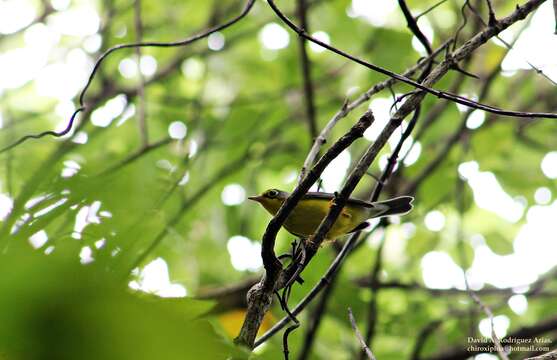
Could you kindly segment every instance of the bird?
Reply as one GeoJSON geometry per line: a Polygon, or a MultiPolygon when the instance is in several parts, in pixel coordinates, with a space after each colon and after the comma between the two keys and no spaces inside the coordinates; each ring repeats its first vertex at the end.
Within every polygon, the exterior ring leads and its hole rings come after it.
{"type": "MultiPolygon", "coordinates": [[[[402,215],[408,213],[412,208],[413,196],[401,196],[384,201],[370,202],[352,198],[348,199],[341,213],[325,237],[324,242],[331,241],[347,234],[362,230],[369,225],[368,219],[394,215],[402,215]]],[[[322,221],[326,217],[335,197],[335,194],[323,192],[308,192],[296,205],[287,218],[283,225],[287,231],[298,237],[306,239],[312,236],[322,221]]],[[[259,195],[247,197],[248,199],[260,203],[270,214],[275,215],[285,200],[289,197],[290,193],[276,189],[269,189],[259,195]]]]}

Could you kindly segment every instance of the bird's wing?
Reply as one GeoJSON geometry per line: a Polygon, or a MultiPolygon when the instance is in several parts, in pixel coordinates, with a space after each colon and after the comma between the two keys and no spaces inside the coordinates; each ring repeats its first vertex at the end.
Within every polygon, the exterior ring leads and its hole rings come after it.
{"type": "MultiPolygon", "coordinates": [[[[396,215],[401,215],[407,213],[413,208],[412,203],[414,198],[410,196],[401,196],[383,201],[373,202],[369,202],[362,200],[351,198],[347,199],[347,205],[360,206],[370,210],[374,213],[373,217],[396,215]]],[[[307,199],[321,199],[331,201],[335,195],[331,193],[317,192],[308,192],[304,198],[307,199]]]]}
{"type": "Polygon", "coordinates": [[[368,227],[369,225],[370,224],[366,221],[364,221],[352,229],[353,230],[348,231],[348,234],[356,232],[364,229],[368,227]]]}
{"type": "MultiPolygon", "coordinates": [[[[330,193],[320,192],[308,192],[304,197],[304,199],[321,199],[330,201],[334,198],[334,194],[330,193]]],[[[376,207],[373,203],[358,199],[350,198],[347,201],[347,205],[351,205],[362,206],[366,208],[374,208],[376,207]]]]}

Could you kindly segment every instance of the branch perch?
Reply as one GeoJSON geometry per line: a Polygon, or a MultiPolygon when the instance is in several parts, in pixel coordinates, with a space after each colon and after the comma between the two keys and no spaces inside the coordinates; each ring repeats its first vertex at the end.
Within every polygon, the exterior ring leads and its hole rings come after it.
{"type": "MultiPolygon", "coordinates": [[[[333,145],[320,159],[285,201],[268,225],[262,239],[262,257],[265,270],[265,274],[259,283],[254,286],[248,293],[248,308],[242,328],[239,335],[235,341],[240,344],[253,348],[256,335],[265,313],[269,309],[274,291],[279,289],[278,281],[283,271],[282,266],[274,251],[276,236],[279,230],[291,211],[317,180],[328,164],[357,139],[363,136],[364,131],[372,124],[374,119],[371,111],[367,111],[353,127],[333,145]]],[[[283,276],[281,281],[283,285],[290,279],[283,276]]]]}

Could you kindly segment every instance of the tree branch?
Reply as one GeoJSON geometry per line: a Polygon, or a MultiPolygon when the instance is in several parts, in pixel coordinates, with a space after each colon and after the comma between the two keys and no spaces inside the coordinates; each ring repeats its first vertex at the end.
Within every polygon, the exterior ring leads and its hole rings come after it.
{"type": "Polygon", "coordinates": [[[351,309],[349,307],[348,309],[349,319],[352,327],[360,343],[360,345],[363,351],[366,355],[368,359],[372,360],[376,360],[376,359],[368,345],[366,345],[366,343],[363,337],[358,328],[351,309]]]}
{"type": "MultiPolygon", "coordinates": [[[[275,5],[273,0],[268,0],[269,5],[281,20],[300,36],[321,46],[337,54],[375,71],[396,79],[402,82],[421,90],[418,94],[422,97],[427,93],[433,94],[439,98],[447,99],[452,101],[475,109],[479,109],[499,115],[519,117],[528,117],[557,118],[557,113],[527,112],[505,110],[492,106],[480,103],[458,95],[437,90],[430,87],[437,79],[431,83],[420,83],[351,55],[339,49],[325,43],[309,35],[302,29],[298,27],[281,12],[275,5]]],[[[514,12],[509,16],[490,26],[460,47],[460,51],[456,51],[452,54],[448,54],[444,62],[437,66],[438,71],[432,72],[438,76],[442,76],[450,69],[455,67],[458,62],[469,56],[472,52],[491,38],[504,30],[516,22],[523,19],[531,12],[546,0],[530,0],[521,7],[519,5],[514,12]],[[445,66],[448,69],[442,70],[445,66]]]]}
{"type": "MultiPolygon", "coordinates": [[[[316,111],[314,101],[314,93],[311,72],[311,63],[307,53],[306,40],[300,37],[299,40],[299,51],[300,63],[303,81],[303,85],[307,120],[312,142],[317,136],[316,111]]],[[[307,9],[306,0],[297,0],[297,12],[300,23],[303,28],[308,32],[307,9]]]]}
{"type": "MultiPolygon", "coordinates": [[[[325,287],[329,285],[333,278],[336,276],[347,256],[357,245],[363,241],[359,237],[361,233],[357,232],[349,237],[336,257],[320,280],[296,306],[291,310],[291,314],[295,316],[305,309],[306,306],[313,301],[313,300],[325,287]]],[[[288,315],[279,321],[270,329],[265,333],[254,343],[254,348],[265,342],[288,324],[292,320],[288,315]]]]}
{"type": "Polygon", "coordinates": [[[330,279],[328,286],[326,286],[318,302],[312,311],[310,319],[304,339],[302,347],[299,354],[298,360],[304,360],[309,358],[314,343],[315,337],[325,313],[330,297],[335,288],[338,271],[330,279]]]}
{"type": "MultiPolygon", "coordinates": [[[[373,339],[375,334],[375,330],[377,322],[377,308],[378,292],[378,288],[372,288],[371,298],[368,305],[366,335],[364,340],[371,348],[373,339]]],[[[382,259],[383,251],[386,239],[384,234],[383,234],[379,245],[376,251],[376,255],[373,264],[371,274],[372,282],[378,282],[379,276],[382,266],[382,259]]],[[[364,355],[364,351],[360,355],[360,359],[362,359],[364,355]]]]}
{"type": "MultiPolygon", "coordinates": [[[[352,102],[345,101],[345,102],[341,108],[329,121],[314,141],[313,145],[305,160],[299,176],[299,182],[303,179],[307,171],[317,158],[321,147],[326,143],[327,139],[335,125],[342,119],[346,117],[349,113],[369,100],[372,96],[390,86],[394,85],[398,81],[394,78],[390,78],[375,85],[369,89],[352,102]]],[[[412,75],[431,61],[443,51],[450,43],[447,41],[432,53],[429,57],[418,62],[404,72],[404,76],[408,77],[412,75]]]]}
{"type": "Polygon", "coordinates": [[[262,257],[266,275],[248,293],[248,310],[240,333],[235,342],[253,348],[256,335],[264,315],[270,306],[273,293],[280,285],[284,285],[290,278],[283,279],[279,286],[277,282],[283,273],[282,266],[275,253],[274,248],[276,236],[283,223],[299,201],[316,181],[330,162],[357,139],[363,136],[364,131],[373,123],[373,114],[369,111],[362,116],[358,122],[327,151],[299,184],[285,201],[268,225],[262,239],[262,257]]]}
{"type": "MultiPolygon", "coordinates": [[[[320,163],[339,142],[335,143],[297,187],[287,200],[283,204],[268,226],[263,238],[262,255],[266,273],[261,282],[252,288],[248,294],[248,311],[241,331],[236,341],[253,349],[255,337],[263,316],[270,306],[272,298],[272,292],[289,281],[294,274],[299,273],[315,254],[326,234],[340,213],[346,201],[359,181],[396,128],[401,124],[402,120],[418,106],[427,92],[468,105],[501,114],[510,114],[505,110],[491,111],[494,109],[483,105],[471,104],[469,99],[458,97],[454,98],[429,87],[435,83],[453,67],[455,63],[469,56],[472,52],[491,38],[515,22],[522,19],[539,5],[544,0],[531,0],[522,7],[518,7],[514,13],[498,22],[496,26],[486,28],[455,51],[436,67],[424,81],[422,86],[414,81],[380,68],[382,72],[403,82],[414,85],[421,90],[410,95],[385,127],[377,139],[368,149],[348,178],[339,194],[335,198],[328,214],[323,220],[313,236],[306,246],[306,255],[303,264],[292,264],[284,272],[274,252],[274,246],[276,234],[289,213],[317,178],[324,168],[319,167],[320,163]]],[[[373,69],[377,67],[340,51],[309,36],[286,18],[274,4],[272,0],[267,1],[279,18],[300,35],[326,48],[373,69]]],[[[557,117],[557,114],[549,114],[549,117],[557,117]]]]}

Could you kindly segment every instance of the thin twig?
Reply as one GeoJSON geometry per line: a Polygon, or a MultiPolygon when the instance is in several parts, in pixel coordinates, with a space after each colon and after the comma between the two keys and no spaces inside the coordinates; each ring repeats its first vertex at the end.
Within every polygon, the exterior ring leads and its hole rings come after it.
{"type": "Polygon", "coordinates": [[[468,21],[468,18],[465,11],[467,9],[465,8],[469,6],[469,0],[465,0],[462,6],[460,11],[462,16],[462,23],[457,29],[453,37],[452,47],[452,51],[454,51],[455,50],[458,43],[458,39],[460,35],[460,34],[466,25],[468,21]]]}
{"type": "MultiPolygon", "coordinates": [[[[371,293],[371,298],[368,304],[366,336],[363,341],[371,347],[375,333],[376,326],[378,318],[377,304],[378,298],[378,294],[379,288],[373,285],[371,287],[372,295],[371,293]]],[[[373,264],[371,272],[371,277],[372,285],[378,283],[379,279],[379,274],[381,270],[382,266],[383,251],[385,244],[386,239],[383,233],[382,236],[381,241],[376,251],[376,255],[373,264]]],[[[363,358],[364,352],[360,353],[360,358],[363,358]]]]}
{"type": "MultiPolygon", "coordinates": [[[[494,316],[490,307],[483,302],[475,292],[471,289],[466,272],[463,269],[462,274],[467,292],[471,298],[487,316],[490,322],[491,334],[491,338],[495,346],[497,352],[501,360],[509,360],[506,350],[502,347],[501,342],[495,331],[494,320],[494,316]]],[[[465,269],[466,259],[464,247],[464,238],[462,220],[464,209],[464,196],[465,192],[464,185],[464,180],[457,176],[456,183],[456,189],[455,193],[457,198],[457,208],[459,216],[459,221],[457,229],[457,242],[460,258],[460,266],[465,269]]],[[[466,145],[465,150],[469,148],[466,145]]]]}
{"type": "Polygon", "coordinates": [[[305,160],[299,175],[298,182],[299,183],[305,178],[307,171],[313,164],[316,158],[318,157],[320,149],[326,142],[326,140],[332,130],[339,120],[346,116],[347,112],[347,101],[346,99],[341,108],[326,125],[321,131],[319,135],[315,138],[312,146],[305,160]]]}
{"type": "MultiPolygon", "coordinates": [[[[395,84],[397,80],[393,78],[390,78],[373,86],[353,101],[349,103],[347,98],[339,111],[337,111],[322,130],[315,140],[312,147],[305,160],[298,179],[299,182],[304,178],[307,171],[315,161],[319,154],[320,148],[325,144],[330,133],[337,123],[355,109],[367,102],[375,94],[395,84]]],[[[425,66],[443,51],[451,42],[447,41],[438,48],[427,58],[420,61],[413,66],[406,70],[403,74],[406,77],[412,76],[416,71],[425,66]]]]}
{"type": "Polygon", "coordinates": [[[307,328],[302,347],[299,354],[298,360],[304,360],[309,358],[316,336],[317,330],[318,330],[327,308],[328,302],[333,291],[334,291],[338,272],[330,280],[328,286],[326,286],[321,295],[318,302],[313,309],[310,316],[309,322],[306,326],[307,328]]]}
{"type": "MultiPolygon", "coordinates": [[[[531,24],[532,18],[530,18],[516,36],[512,43],[509,43],[500,36],[498,34],[495,38],[501,42],[508,50],[512,50],[521,33],[531,24]]],[[[524,58],[524,60],[531,69],[535,71],[536,74],[540,75],[550,82],[552,85],[557,86],[557,82],[544,73],[543,70],[531,63],[528,59],[524,58]]],[[[486,23],[478,12],[472,5],[468,4],[468,6],[471,11],[476,17],[485,27],[486,23]]]]}
{"type": "Polygon", "coordinates": [[[399,6],[407,22],[407,26],[425,48],[429,56],[433,51],[430,44],[428,40],[419,27],[417,23],[417,19],[413,17],[405,1],[406,0],[398,0],[399,6]]]}
{"type": "MultiPolygon", "coordinates": [[[[311,71],[311,63],[307,53],[306,42],[305,38],[299,37],[299,53],[303,84],[307,120],[312,142],[317,136],[316,110],[314,102],[314,94],[311,71]]],[[[306,0],[297,0],[297,12],[300,23],[303,28],[308,32],[307,7],[306,0]]]]}
{"type": "MultiPolygon", "coordinates": [[[[499,21],[495,27],[488,27],[464,44],[433,69],[432,73],[424,80],[423,85],[418,84],[423,91],[412,94],[402,105],[385,127],[377,139],[368,149],[348,178],[339,194],[335,198],[327,216],[323,220],[312,238],[308,243],[306,254],[306,264],[312,259],[329,229],[339,215],[345,203],[359,181],[396,128],[401,124],[402,120],[412,112],[420,104],[429,88],[446,74],[453,66],[455,62],[466,58],[475,50],[491,38],[514,23],[524,18],[538,6],[544,0],[531,0],[522,7],[518,7],[510,16],[499,21]]],[[[259,284],[255,285],[248,293],[248,307],[245,320],[236,342],[253,348],[255,337],[265,313],[269,309],[272,298],[272,293],[277,287],[288,282],[294,272],[298,271],[298,267],[290,267],[283,271],[281,265],[274,252],[276,234],[289,213],[321,173],[330,160],[328,155],[333,149],[343,151],[348,145],[340,148],[338,140],[329,150],[290,195],[270,222],[263,237],[262,256],[266,274],[259,284]],[[326,158],[326,163],[321,162],[326,158]]],[[[272,0],[267,0],[279,18],[300,35],[327,48],[359,63],[369,65],[368,63],[340,51],[309,36],[302,30],[296,27],[274,4],[272,0]]],[[[404,82],[418,83],[380,68],[384,72],[404,82]]],[[[507,114],[506,110],[497,110],[498,114],[507,114]]],[[[557,114],[549,114],[556,118],[557,114]]],[[[371,69],[376,65],[370,65],[371,69]]]]}
{"type": "Polygon", "coordinates": [[[509,360],[508,356],[505,351],[502,345],[500,340],[495,331],[494,322],[494,316],[489,306],[488,306],[483,302],[481,300],[478,296],[474,291],[470,289],[466,276],[464,273],[466,287],[468,290],[470,296],[473,300],[482,310],[486,315],[490,321],[491,333],[491,338],[494,344],[495,344],[496,350],[501,360],[509,360]]]}
{"type": "Polygon", "coordinates": [[[366,355],[368,359],[372,360],[376,360],[376,359],[371,350],[366,344],[366,343],[361,334],[358,328],[354,317],[351,308],[348,308],[348,313],[350,322],[358,340],[363,351],[366,355]]]}
{"type": "Polygon", "coordinates": [[[440,1],[428,8],[419,14],[415,16],[415,19],[416,21],[421,17],[427,14],[439,6],[445,3],[448,0],[440,0],[440,1]]]}
{"type": "Polygon", "coordinates": [[[5,147],[0,149],[0,153],[2,153],[12,149],[13,148],[30,139],[39,139],[46,136],[61,137],[65,136],[72,130],[76,117],[81,111],[85,110],[85,108],[78,108],[72,115],[69,121],[67,126],[62,130],[58,132],[51,130],[42,132],[38,134],[34,134],[26,135],[20,138],[13,143],[5,147]]]}
{"type": "MultiPolygon", "coordinates": [[[[305,309],[306,306],[311,303],[316,296],[327,286],[328,286],[334,277],[336,276],[347,256],[359,241],[360,234],[359,232],[352,235],[345,243],[325,273],[318,282],[290,312],[295,316],[305,309]]],[[[290,317],[284,317],[275,324],[275,325],[254,342],[254,347],[257,347],[269,339],[287,325],[290,321],[290,317]]]]}
{"type": "Polygon", "coordinates": [[[201,39],[208,37],[211,34],[222,30],[238,22],[248,14],[254,5],[255,0],[247,0],[246,4],[240,14],[232,19],[222,24],[212,27],[197,34],[189,37],[183,40],[172,42],[141,42],[117,45],[109,49],[102,54],[96,62],[90,74],[86,83],[79,96],[79,107],[72,115],[68,124],[64,130],[60,132],[51,131],[47,131],[34,135],[26,135],[13,143],[5,147],[0,149],[0,153],[7,151],[30,139],[38,139],[48,135],[56,137],[60,137],[65,135],[71,131],[76,117],[78,113],[86,109],[85,101],[85,97],[90,86],[100,66],[109,55],[117,51],[130,48],[147,47],[179,47],[186,46],[201,39]]]}
{"type": "MultiPolygon", "coordinates": [[[[300,36],[321,46],[339,55],[370,69],[396,79],[402,82],[412,86],[426,93],[432,94],[440,98],[447,99],[465,106],[505,116],[536,118],[557,118],[557,113],[530,112],[514,111],[502,109],[474,101],[462,96],[441,91],[432,88],[427,84],[422,84],[413,80],[347,53],[339,49],[317,39],[309,35],[302,29],[297,26],[278,9],[273,0],[267,0],[269,4],[277,16],[290,28],[300,36]]],[[[546,0],[531,0],[521,7],[517,7],[514,13],[498,22],[494,26],[490,26],[481,33],[466,43],[461,47],[462,51],[449,54],[444,62],[446,67],[453,68],[457,63],[465,58],[474,50],[492,37],[504,30],[517,21],[521,20],[546,0]]],[[[421,96],[425,95],[420,92],[421,96]]]]}
{"type": "Polygon", "coordinates": [[[491,0],[486,0],[487,5],[488,9],[488,25],[490,26],[494,26],[497,22],[497,21],[491,0]]]}
{"type": "MultiPolygon", "coordinates": [[[[347,105],[347,111],[349,112],[361,105],[367,102],[372,96],[386,88],[391,86],[395,84],[398,80],[394,78],[390,78],[373,86],[355,100],[347,105]]],[[[404,77],[409,77],[413,75],[420,69],[426,66],[429,61],[433,61],[436,57],[443,53],[451,43],[453,40],[447,40],[442,44],[435,50],[433,51],[432,55],[420,60],[414,65],[405,71],[403,74],[404,77]]]]}

